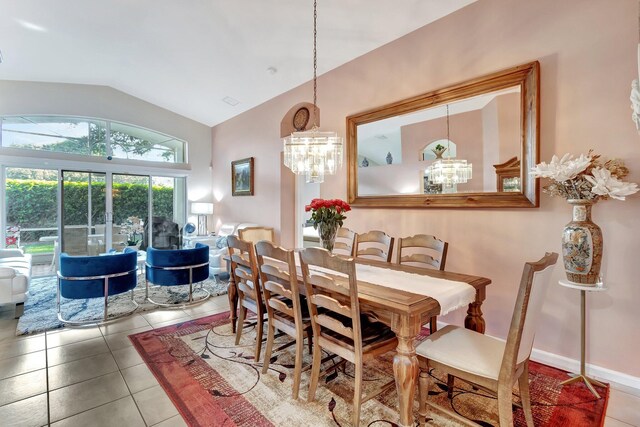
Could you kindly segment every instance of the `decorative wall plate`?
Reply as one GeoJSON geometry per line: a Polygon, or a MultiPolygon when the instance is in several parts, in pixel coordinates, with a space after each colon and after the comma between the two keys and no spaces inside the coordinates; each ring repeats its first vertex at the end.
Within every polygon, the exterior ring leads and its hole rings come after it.
{"type": "Polygon", "coordinates": [[[301,107],[294,114],[292,123],[295,130],[298,131],[303,131],[306,127],[309,121],[310,115],[309,110],[305,107],[301,107]]]}

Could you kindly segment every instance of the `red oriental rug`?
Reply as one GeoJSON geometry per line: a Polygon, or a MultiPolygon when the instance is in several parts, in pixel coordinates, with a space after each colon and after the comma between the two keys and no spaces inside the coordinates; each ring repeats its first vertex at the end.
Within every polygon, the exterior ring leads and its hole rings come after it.
{"type": "MultiPolygon", "coordinates": [[[[235,345],[227,312],[133,335],[130,339],[188,424],[192,426],[350,426],[351,402],[353,394],[353,368],[348,363],[321,380],[314,403],[306,403],[309,375],[308,371],[303,372],[299,401],[291,399],[294,347],[291,346],[274,353],[268,374],[262,375],[261,370],[262,364],[253,362],[255,327],[246,324],[240,345],[235,345]]],[[[568,377],[566,372],[545,365],[530,362],[530,385],[535,426],[602,427],[609,394],[609,388],[597,388],[602,398],[596,400],[582,383],[563,386],[559,383],[568,377]]],[[[436,381],[430,392],[430,399],[483,426],[498,426],[497,405],[495,398],[456,380],[453,399],[448,400],[446,380],[436,372],[431,372],[436,381]]],[[[397,393],[392,389],[363,404],[361,414],[361,425],[373,427],[397,426],[397,393]]],[[[366,365],[364,393],[392,379],[392,353],[366,365]]],[[[459,422],[442,413],[431,411],[429,426],[460,426],[459,422]]],[[[514,404],[514,421],[516,426],[526,426],[522,411],[514,404]]],[[[285,336],[276,339],[275,350],[291,339],[285,336]]],[[[311,361],[305,349],[304,367],[311,361]]],[[[514,388],[514,402],[519,401],[514,388]]],[[[331,359],[325,363],[337,363],[331,359]]],[[[423,338],[429,334],[425,329],[423,338]]]]}

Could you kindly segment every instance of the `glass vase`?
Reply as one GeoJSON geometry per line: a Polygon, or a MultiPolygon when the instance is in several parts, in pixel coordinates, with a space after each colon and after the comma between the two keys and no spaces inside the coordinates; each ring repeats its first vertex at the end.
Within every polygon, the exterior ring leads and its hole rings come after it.
{"type": "Polygon", "coordinates": [[[322,247],[332,252],[334,245],[338,227],[338,224],[331,224],[320,222],[318,225],[318,232],[320,240],[322,247]]]}
{"type": "Polygon", "coordinates": [[[569,199],[568,203],[573,206],[573,214],[572,221],[565,226],[562,237],[563,261],[568,281],[589,286],[594,286],[599,282],[602,257],[603,245],[602,233],[600,227],[591,221],[591,214],[592,202],[588,200],[576,199],[569,199]]]}

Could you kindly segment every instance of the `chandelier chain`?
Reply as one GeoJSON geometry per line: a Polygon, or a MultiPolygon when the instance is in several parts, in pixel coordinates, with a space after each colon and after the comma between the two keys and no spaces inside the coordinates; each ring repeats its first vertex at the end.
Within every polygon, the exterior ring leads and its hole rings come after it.
{"type": "Polygon", "coordinates": [[[314,126],[317,126],[316,118],[317,116],[317,0],[314,0],[313,30],[313,118],[314,126]]]}

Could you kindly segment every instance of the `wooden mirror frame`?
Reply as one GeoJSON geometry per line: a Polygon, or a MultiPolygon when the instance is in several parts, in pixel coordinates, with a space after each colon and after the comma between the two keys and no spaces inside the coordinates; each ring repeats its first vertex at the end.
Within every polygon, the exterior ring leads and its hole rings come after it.
{"type": "Polygon", "coordinates": [[[347,191],[349,204],[358,207],[387,208],[528,208],[539,207],[540,181],[530,176],[528,171],[539,162],[540,86],[540,64],[535,61],[420,95],[347,117],[347,191]],[[521,151],[519,156],[521,167],[520,174],[522,187],[521,192],[504,193],[494,192],[481,193],[421,194],[374,196],[358,196],[357,126],[447,103],[515,86],[520,86],[521,104],[521,151]]]}

